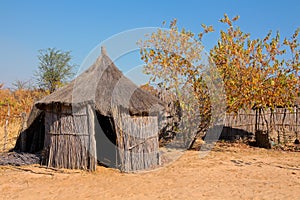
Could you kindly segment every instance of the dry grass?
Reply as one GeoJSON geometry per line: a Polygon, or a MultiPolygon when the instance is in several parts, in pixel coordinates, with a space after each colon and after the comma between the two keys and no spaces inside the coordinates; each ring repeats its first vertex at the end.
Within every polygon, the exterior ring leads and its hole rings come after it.
{"type": "Polygon", "coordinates": [[[10,150],[10,149],[14,147],[15,143],[21,129],[22,122],[20,118],[15,118],[13,121],[9,122],[7,129],[7,134],[6,147],[4,150],[5,138],[5,126],[3,125],[0,126],[0,152],[6,152],[10,150]]]}
{"type": "Polygon", "coordinates": [[[24,113],[28,114],[30,111],[34,102],[48,94],[49,93],[34,89],[30,90],[26,89],[21,89],[12,91],[8,89],[4,89],[2,84],[0,84],[0,152],[7,151],[15,145],[15,142],[21,128],[21,114],[24,113]],[[5,125],[7,117],[9,119],[9,123],[7,129],[7,138],[6,143],[4,138],[5,134],[5,125]],[[3,149],[5,142],[7,148],[3,149]]]}

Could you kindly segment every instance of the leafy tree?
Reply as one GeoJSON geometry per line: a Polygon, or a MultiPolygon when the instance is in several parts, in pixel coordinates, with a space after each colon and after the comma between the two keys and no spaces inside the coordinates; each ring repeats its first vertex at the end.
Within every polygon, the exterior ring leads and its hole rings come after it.
{"type": "Polygon", "coordinates": [[[242,32],[239,27],[234,26],[234,22],[239,18],[238,16],[231,19],[225,14],[220,21],[228,26],[226,31],[220,30],[220,38],[217,45],[211,51],[211,57],[216,65],[224,81],[226,91],[228,111],[236,111],[240,109],[247,109],[255,107],[263,108],[267,107],[274,108],[277,106],[291,106],[293,103],[298,91],[299,71],[299,54],[297,37],[299,31],[296,31],[291,40],[285,39],[284,44],[286,45],[281,44],[279,31],[273,38],[271,30],[264,39],[250,39],[250,34],[242,32]],[[282,58],[288,58],[285,47],[291,47],[292,59],[286,61],[282,58]]]}
{"type": "Polygon", "coordinates": [[[297,90],[297,96],[300,96],[299,90],[300,86],[300,74],[299,76],[300,68],[300,64],[299,60],[300,54],[300,45],[298,40],[300,29],[299,27],[294,33],[290,39],[285,38],[283,44],[284,45],[290,50],[291,57],[290,58],[286,60],[287,71],[289,75],[294,77],[297,81],[298,82],[294,85],[297,90]]]}
{"type": "Polygon", "coordinates": [[[39,64],[38,69],[35,75],[37,80],[37,83],[40,88],[44,90],[48,90],[51,93],[55,91],[58,88],[62,86],[74,76],[73,70],[75,66],[74,64],[71,64],[71,58],[70,51],[64,52],[60,50],[58,50],[54,48],[49,48],[47,49],[39,50],[39,56],[38,54],[39,64]]]}
{"type": "MultiPolygon", "coordinates": [[[[203,47],[201,43],[203,34],[213,31],[213,27],[202,25],[204,31],[196,35],[192,32],[184,29],[179,30],[176,19],[170,22],[169,30],[163,29],[159,29],[150,35],[146,40],[138,42],[140,49],[141,58],[146,64],[144,71],[146,74],[151,75],[150,82],[155,85],[156,84],[159,88],[163,88],[172,93],[172,95],[168,95],[168,99],[172,97],[174,102],[180,105],[174,106],[180,109],[179,113],[184,113],[183,123],[193,123],[195,118],[200,119],[203,123],[201,128],[206,129],[209,114],[211,109],[209,99],[209,94],[203,77],[201,71],[206,69],[201,63],[203,52],[203,47]]],[[[183,135],[185,141],[189,142],[185,139],[192,137],[194,133],[188,133],[188,135],[183,135]]],[[[190,130],[179,130],[182,132],[189,132],[190,130]]],[[[195,126],[194,124],[188,127],[195,126]]]]}
{"type": "MultiPolygon", "coordinates": [[[[277,106],[282,106],[289,107],[295,102],[295,98],[299,95],[300,82],[299,73],[299,65],[300,46],[298,40],[300,29],[296,30],[292,37],[281,42],[279,31],[273,36],[271,31],[262,39],[251,39],[249,33],[245,33],[234,23],[239,19],[239,15],[231,19],[226,15],[219,21],[227,26],[227,30],[221,30],[218,42],[210,52],[210,58],[216,66],[216,71],[209,71],[210,79],[218,78],[213,74],[220,74],[223,81],[226,93],[226,98],[227,112],[236,112],[240,109],[259,108],[264,108],[268,107],[273,109],[277,106]]],[[[173,92],[180,101],[182,110],[190,110],[189,105],[184,105],[181,100],[187,96],[181,92],[184,87],[188,85],[192,87],[194,96],[198,99],[198,107],[200,112],[201,122],[200,128],[206,129],[211,118],[211,102],[214,100],[209,93],[207,86],[207,78],[201,74],[203,67],[201,63],[203,48],[201,44],[203,34],[213,31],[213,27],[202,24],[203,31],[198,34],[183,29],[179,30],[176,24],[176,19],[170,23],[170,30],[159,29],[148,37],[145,41],[139,42],[141,50],[141,58],[146,62],[145,73],[152,75],[150,82],[161,81],[161,85],[173,92]],[[200,64],[193,65],[195,62],[200,64]]]]}
{"type": "Polygon", "coordinates": [[[273,37],[271,31],[262,39],[250,40],[250,34],[243,33],[234,23],[240,17],[235,17],[231,19],[225,14],[220,21],[228,26],[227,30],[220,32],[220,38],[217,45],[211,51],[211,56],[217,67],[224,81],[226,91],[228,112],[236,112],[240,109],[246,109],[256,108],[263,112],[265,108],[270,108],[271,114],[269,121],[262,114],[268,132],[273,129],[275,123],[274,110],[277,106],[282,106],[288,108],[294,105],[295,99],[299,93],[299,48],[298,37],[299,29],[297,29],[290,40],[285,39],[281,44],[279,30],[273,37]],[[289,48],[290,53],[286,53],[289,48]]]}

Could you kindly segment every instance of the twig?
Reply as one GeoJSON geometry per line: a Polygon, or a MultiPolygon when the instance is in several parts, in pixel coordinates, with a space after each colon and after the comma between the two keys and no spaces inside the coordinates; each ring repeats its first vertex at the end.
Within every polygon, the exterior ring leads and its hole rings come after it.
{"type": "Polygon", "coordinates": [[[68,172],[62,169],[60,169],[44,166],[39,166],[41,165],[37,166],[33,166],[35,167],[44,169],[48,169],[59,173],[68,174],[72,174],[79,173],[81,172],[71,171],[73,172],[68,172]]]}
{"type": "Polygon", "coordinates": [[[16,166],[11,166],[11,168],[16,169],[22,171],[29,172],[35,174],[47,175],[54,176],[54,174],[53,173],[43,172],[36,172],[30,169],[28,169],[16,166]]]}

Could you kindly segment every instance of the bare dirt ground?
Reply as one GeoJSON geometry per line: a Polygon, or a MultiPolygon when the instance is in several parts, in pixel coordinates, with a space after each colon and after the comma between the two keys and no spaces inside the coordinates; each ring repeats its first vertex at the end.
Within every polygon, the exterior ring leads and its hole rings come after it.
{"type": "Polygon", "coordinates": [[[145,173],[125,174],[113,169],[106,168],[99,166],[96,172],[90,173],[77,170],[60,170],[46,169],[37,165],[25,166],[21,167],[5,166],[0,167],[0,199],[300,199],[300,152],[286,152],[275,150],[268,150],[256,148],[252,148],[245,145],[218,145],[218,146],[204,158],[200,159],[198,151],[188,151],[176,161],[161,169],[145,173]]]}

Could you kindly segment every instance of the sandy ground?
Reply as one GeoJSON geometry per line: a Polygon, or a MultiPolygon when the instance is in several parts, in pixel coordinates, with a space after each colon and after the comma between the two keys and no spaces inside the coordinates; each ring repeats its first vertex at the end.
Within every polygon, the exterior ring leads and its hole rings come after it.
{"type": "Polygon", "coordinates": [[[286,152],[247,147],[242,145],[238,147],[230,145],[231,146],[217,146],[207,157],[199,159],[199,152],[193,151],[188,151],[176,161],[161,169],[145,173],[125,174],[113,169],[104,168],[99,166],[96,172],[92,173],[80,171],[44,169],[39,166],[32,166],[20,167],[4,166],[0,167],[0,199],[300,199],[300,152],[286,152]]]}

